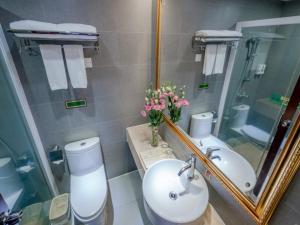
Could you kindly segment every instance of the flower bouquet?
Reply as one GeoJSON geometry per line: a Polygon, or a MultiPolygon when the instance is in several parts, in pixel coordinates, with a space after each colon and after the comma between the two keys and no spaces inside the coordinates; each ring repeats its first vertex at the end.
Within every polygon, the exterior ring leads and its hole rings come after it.
{"type": "Polygon", "coordinates": [[[146,90],[146,92],[144,110],[141,111],[141,114],[144,118],[148,115],[150,126],[152,129],[152,134],[151,145],[154,147],[158,146],[158,128],[160,124],[164,122],[163,113],[164,108],[165,110],[165,101],[164,96],[161,92],[160,90],[155,90],[151,88],[150,88],[146,90]]]}
{"type": "Polygon", "coordinates": [[[182,87],[177,90],[177,87],[170,82],[165,82],[161,87],[161,91],[162,91],[164,96],[167,98],[168,102],[168,107],[170,119],[171,119],[173,123],[177,123],[180,120],[181,116],[182,107],[184,106],[188,106],[189,104],[188,100],[185,99],[185,90],[184,92],[185,86],[182,87]]]}

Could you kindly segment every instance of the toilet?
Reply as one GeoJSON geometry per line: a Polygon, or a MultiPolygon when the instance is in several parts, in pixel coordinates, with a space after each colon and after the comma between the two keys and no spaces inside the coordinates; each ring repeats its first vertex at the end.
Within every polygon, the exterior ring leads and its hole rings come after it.
{"type": "Polygon", "coordinates": [[[228,148],[228,146],[222,141],[213,135],[211,133],[212,129],[213,117],[213,113],[209,112],[206,112],[198,114],[192,115],[191,120],[190,135],[191,139],[199,148],[205,155],[207,147],[219,147],[228,148]]]}
{"type": "Polygon", "coordinates": [[[241,128],[246,124],[248,117],[250,109],[250,106],[248,105],[243,104],[239,105],[232,107],[233,115],[234,115],[231,120],[231,127],[237,129],[241,128]]]}
{"type": "Polygon", "coordinates": [[[205,138],[211,135],[212,126],[213,120],[213,113],[211,112],[205,112],[203,113],[192,115],[191,122],[190,131],[190,135],[192,138],[199,139],[205,138]]]}
{"type": "Polygon", "coordinates": [[[105,207],[107,199],[107,181],[103,161],[99,137],[94,137],[70,143],[65,146],[65,150],[70,172],[70,201],[73,218],[82,224],[87,225],[104,225],[106,216],[105,213],[105,207]]]}
{"type": "Polygon", "coordinates": [[[251,106],[242,104],[243,105],[234,106],[232,109],[234,113],[233,112],[234,115],[231,122],[231,129],[236,132],[251,139],[251,140],[260,145],[265,146],[268,144],[271,139],[271,134],[253,125],[245,123],[247,122],[247,121],[250,109],[250,107],[251,106]]]}

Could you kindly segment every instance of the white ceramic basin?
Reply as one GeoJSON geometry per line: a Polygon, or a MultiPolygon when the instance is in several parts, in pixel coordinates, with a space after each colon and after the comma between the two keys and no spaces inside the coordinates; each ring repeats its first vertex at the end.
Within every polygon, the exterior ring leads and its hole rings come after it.
{"type": "Polygon", "coordinates": [[[219,156],[219,158],[212,159],[212,162],[231,180],[242,192],[246,192],[251,191],[254,187],[256,183],[257,178],[255,172],[253,168],[247,160],[240,155],[234,151],[228,148],[224,148],[216,146],[207,146],[203,149],[205,155],[207,148],[211,148],[214,149],[216,148],[221,149],[212,153],[212,157],[219,156]]]}
{"type": "Polygon", "coordinates": [[[143,192],[146,212],[153,225],[172,225],[179,224],[186,225],[199,224],[198,220],[201,220],[201,216],[207,208],[209,195],[207,186],[205,181],[201,174],[195,169],[195,178],[190,181],[187,177],[187,170],[179,177],[178,173],[181,168],[187,165],[184,161],[173,159],[165,159],[167,160],[162,160],[154,164],[147,170],[143,179],[143,192]],[[173,198],[176,194],[175,200],[170,197],[170,193],[173,193],[173,198]]]}

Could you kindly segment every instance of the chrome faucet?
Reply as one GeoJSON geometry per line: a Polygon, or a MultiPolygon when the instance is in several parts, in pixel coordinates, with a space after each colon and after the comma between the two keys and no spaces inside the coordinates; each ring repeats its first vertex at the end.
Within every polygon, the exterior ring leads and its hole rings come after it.
{"type": "Polygon", "coordinates": [[[246,94],[246,92],[241,92],[243,93],[239,92],[237,94],[238,99],[239,98],[249,98],[249,95],[246,94]]]}
{"type": "Polygon", "coordinates": [[[185,171],[189,169],[188,173],[187,175],[188,179],[192,180],[194,178],[194,174],[196,161],[196,156],[193,154],[192,153],[190,158],[187,162],[188,164],[181,169],[180,170],[178,173],[178,176],[181,176],[185,171]]]}
{"type": "Polygon", "coordinates": [[[205,156],[209,159],[213,158],[212,157],[212,153],[216,151],[219,151],[221,149],[217,148],[207,148],[205,156]]]}

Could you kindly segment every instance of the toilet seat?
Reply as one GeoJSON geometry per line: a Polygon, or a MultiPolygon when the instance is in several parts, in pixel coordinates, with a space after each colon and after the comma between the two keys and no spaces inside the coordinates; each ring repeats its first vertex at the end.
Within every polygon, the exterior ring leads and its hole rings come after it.
{"type": "Polygon", "coordinates": [[[261,144],[266,145],[269,141],[271,137],[271,135],[265,131],[259,128],[252,125],[244,125],[241,130],[241,132],[247,136],[255,141],[256,141],[261,144]]]}
{"type": "Polygon", "coordinates": [[[82,222],[86,221],[90,221],[99,216],[103,210],[105,206],[107,198],[107,185],[105,171],[103,165],[93,172],[82,176],[71,175],[71,188],[70,195],[71,195],[70,199],[72,210],[76,218],[82,222]]]}

